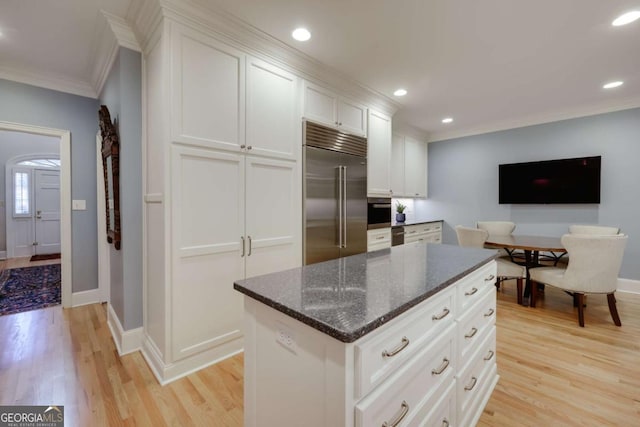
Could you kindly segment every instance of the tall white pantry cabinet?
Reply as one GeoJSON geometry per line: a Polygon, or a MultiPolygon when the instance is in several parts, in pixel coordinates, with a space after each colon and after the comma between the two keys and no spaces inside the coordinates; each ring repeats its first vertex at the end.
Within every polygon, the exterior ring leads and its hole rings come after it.
{"type": "Polygon", "coordinates": [[[302,262],[301,225],[301,79],[288,72],[183,24],[165,18],[159,26],[145,57],[146,144],[145,209],[146,243],[144,337],[143,352],[161,382],[165,383],[227,356],[242,349],[242,297],[232,287],[234,280],[300,266],[302,262]]]}

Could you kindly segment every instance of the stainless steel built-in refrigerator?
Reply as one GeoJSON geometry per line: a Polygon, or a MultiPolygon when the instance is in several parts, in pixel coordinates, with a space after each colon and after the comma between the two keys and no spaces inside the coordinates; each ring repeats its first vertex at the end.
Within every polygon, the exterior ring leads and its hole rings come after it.
{"type": "Polygon", "coordinates": [[[367,248],[367,169],[366,165],[367,143],[365,138],[347,134],[309,122],[305,122],[304,131],[304,242],[304,261],[306,265],[365,252],[367,248]]]}

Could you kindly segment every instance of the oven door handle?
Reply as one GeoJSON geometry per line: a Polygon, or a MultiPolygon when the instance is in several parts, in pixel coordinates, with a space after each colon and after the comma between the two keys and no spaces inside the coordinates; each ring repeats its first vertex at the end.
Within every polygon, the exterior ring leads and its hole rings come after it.
{"type": "Polygon", "coordinates": [[[374,208],[391,208],[391,204],[373,204],[369,206],[372,206],[374,208]]]}

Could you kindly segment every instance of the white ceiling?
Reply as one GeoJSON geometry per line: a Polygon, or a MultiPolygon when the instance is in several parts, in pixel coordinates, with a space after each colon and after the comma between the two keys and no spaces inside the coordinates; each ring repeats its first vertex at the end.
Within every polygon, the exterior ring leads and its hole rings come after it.
{"type": "MultiPolygon", "coordinates": [[[[621,27],[611,27],[611,21],[623,12],[640,8],[640,0],[481,0],[198,0],[224,9],[257,28],[401,104],[394,121],[404,122],[430,134],[431,140],[640,106],[640,21],[621,27]],[[300,24],[312,31],[312,39],[305,43],[296,42],[289,35],[300,24]],[[624,86],[607,91],[602,89],[604,82],[623,79],[624,86]],[[392,93],[399,87],[405,87],[410,93],[403,98],[395,98],[392,93]],[[453,123],[444,126],[440,120],[448,116],[455,118],[453,123]]],[[[0,6],[0,29],[5,35],[0,41],[0,78],[2,68],[21,69],[36,73],[46,71],[71,80],[90,81],[91,51],[95,49],[96,27],[100,8],[124,18],[131,0],[3,0],[0,6]]]]}

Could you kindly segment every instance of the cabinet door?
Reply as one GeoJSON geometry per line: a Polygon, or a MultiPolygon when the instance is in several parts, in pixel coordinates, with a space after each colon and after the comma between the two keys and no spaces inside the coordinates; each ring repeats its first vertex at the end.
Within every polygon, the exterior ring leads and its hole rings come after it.
{"type": "Polygon", "coordinates": [[[339,98],[337,106],[337,121],[338,129],[350,133],[366,137],[367,123],[367,108],[364,106],[355,102],[345,99],[339,98]]]}
{"type": "Polygon", "coordinates": [[[381,113],[370,110],[368,124],[369,129],[367,161],[367,191],[369,196],[374,197],[391,197],[390,168],[391,146],[391,118],[381,113]]]}
{"type": "Polygon", "coordinates": [[[301,191],[301,170],[300,162],[294,162],[266,159],[247,155],[246,164],[246,231],[247,237],[246,278],[301,266],[302,262],[301,233],[302,226],[301,221],[302,214],[301,191]]]}
{"type": "Polygon", "coordinates": [[[410,197],[426,197],[427,180],[426,169],[426,144],[422,142],[409,137],[405,137],[405,151],[404,155],[405,169],[405,194],[410,197]]]}
{"type": "Polygon", "coordinates": [[[247,88],[246,141],[247,149],[254,155],[261,155],[293,160],[298,159],[301,145],[301,116],[298,105],[298,78],[294,75],[265,62],[249,57],[247,61],[247,88]]]}
{"type": "Polygon", "coordinates": [[[391,178],[391,192],[394,197],[405,196],[405,174],[404,151],[404,137],[393,133],[391,149],[391,168],[390,172],[391,178]]]}
{"type": "Polygon", "coordinates": [[[244,142],[245,82],[245,59],[243,53],[219,42],[198,32],[173,24],[171,64],[171,107],[171,140],[202,146],[237,151],[244,142]]]}
{"type": "Polygon", "coordinates": [[[172,177],[171,198],[172,286],[169,300],[172,318],[171,337],[172,361],[215,347],[225,345],[228,353],[234,344],[241,348],[243,304],[241,295],[232,288],[233,281],[244,278],[244,263],[242,239],[244,231],[244,156],[236,153],[173,146],[172,151],[171,171],[172,177]]]}
{"type": "Polygon", "coordinates": [[[338,123],[337,118],[337,96],[325,89],[305,81],[304,86],[304,98],[303,107],[304,117],[311,120],[333,127],[336,127],[338,123]]]}

